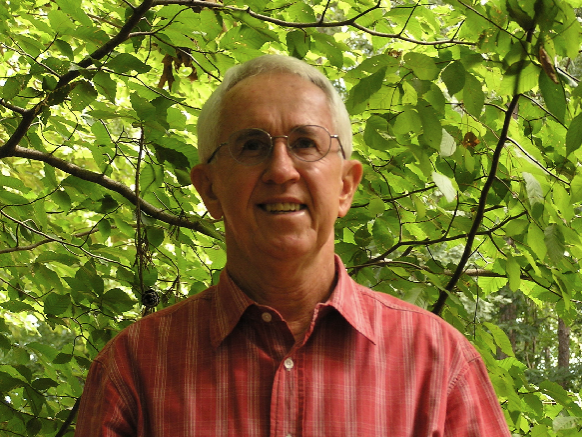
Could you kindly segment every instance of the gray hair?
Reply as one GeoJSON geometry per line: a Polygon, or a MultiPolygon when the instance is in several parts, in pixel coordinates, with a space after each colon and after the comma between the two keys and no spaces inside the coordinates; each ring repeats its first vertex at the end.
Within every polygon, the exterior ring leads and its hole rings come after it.
{"type": "Polygon", "coordinates": [[[297,75],[313,83],[321,89],[327,97],[333,122],[335,126],[336,132],[331,132],[338,135],[344,151],[346,158],[350,158],[352,151],[352,133],[349,115],[339,94],[328,79],[319,70],[299,59],[282,55],[265,55],[253,59],[229,69],[226,73],[223,81],[213,93],[203,106],[199,115],[197,127],[199,161],[205,164],[218,146],[220,115],[224,97],[227,91],[246,78],[264,73],[277,72],[284,72],[297,75]]]}

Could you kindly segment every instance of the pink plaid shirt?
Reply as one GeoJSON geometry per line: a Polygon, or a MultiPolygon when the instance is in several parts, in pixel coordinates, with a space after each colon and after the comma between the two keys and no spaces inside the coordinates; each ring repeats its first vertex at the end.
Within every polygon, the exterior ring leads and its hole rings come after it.
{"type": "Polygon", "coordinates": [[[436,316],[393,297],[364,288],[351,280],[337,257],[338,283],[329,300],[316,306],[310,327],[303,342],[295,346],[293,335],[276,310],[254,304],[223,271],[218,285],[171,307],[148,316],[126,329],[105,347],[93,363],[85,386],[75,435],[79,437],[99,437],[281,436],[407,436],[412,437],[435,436],[511,436],[481,359],[476,351],[460,333],[436,316]]]}

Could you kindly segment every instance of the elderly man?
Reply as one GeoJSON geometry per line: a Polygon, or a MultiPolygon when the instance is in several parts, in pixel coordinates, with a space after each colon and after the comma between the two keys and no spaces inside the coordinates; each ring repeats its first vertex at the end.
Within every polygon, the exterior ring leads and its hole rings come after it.
{"type": "Polygon", "coordinates": [[[90,370],[80,410],[76,436],[154,436],[159,437],[214,436],[509,436],[509,431],[479,355],[461,334],[432,314],[390,296],[361,287],[348,276],[339,258],[334,255],[334,221],[347,213],[362,175],[362,164],[351,159],[351,133],[348,115],[336,91],[322,74],[302,61],[282,56],[263,56],[231,69],[203,109],[199,121],[199,151],[201,164],[192,169],[191,178],[212,216],[224,220],[228,264],[216,286],[171,307],[148,316],[122,332],[101,351],[90,370]]]}

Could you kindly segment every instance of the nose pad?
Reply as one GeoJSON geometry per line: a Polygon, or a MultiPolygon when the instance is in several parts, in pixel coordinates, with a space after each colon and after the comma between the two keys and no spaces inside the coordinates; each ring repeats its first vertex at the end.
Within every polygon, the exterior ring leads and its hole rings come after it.
{"type": "Polygon", "coordinates": [[[262,177],[265,182],[274,182],[280,184],[282,184],[292,180],[296,180],[299,178],[299,174],[297,170],[295,160],[291,152],[288,147],[286,138],[280,137],[276,138],[273,138],[273,146],[270,155],[266,161],[266,167],[262,177]]]}

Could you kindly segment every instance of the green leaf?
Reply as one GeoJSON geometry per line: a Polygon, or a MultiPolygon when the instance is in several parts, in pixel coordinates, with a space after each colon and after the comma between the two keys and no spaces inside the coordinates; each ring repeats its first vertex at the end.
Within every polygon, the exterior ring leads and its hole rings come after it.
{"type": "MultiPolygon", "coordinates": [[[[534,17],[534,13],[531,7],[527,7],[528,5],[524,2],[517,0],[506,0],[507,10],[511,18],[517,22],[523,29],[528,30],[532,28],[535,24],[534,17]]],[[[533,1],[528,4],[533,5],[533,1]]]]}
{"type": "Polygon", "coordinates": [[[55,364],[65,364],[69,363],[72,359],[73,355],[72,354],[58,353],[56,357],[53,359],[52,363],[55,364]]]}
{"type": "Polygon", "coordinates": [[[511,357],[515,356],[511,343],[508,338],[506,333],[498,326],[492,323],[488,322],[483,322],[483,325],[487,327],[487,328],[491,333],[493,337],[495,342],[499,347],[503,353],[511,357]]]}
{"type": "Polygon", "coordinates": [[[46,314],[50,314],[56,316],[61,315],[66,312],[71,302],[70,296],[66,295],[60,295],[56,293],[49,293],[49,295],[45,298],[44,303],[44,309],[46,314]]]}
{"type": "Polygon", "coordinates": [[[485,96],[482,89],[482,83],[475,76],[470,73],[465,73],[465,85],[463,89],[463,101],[465,108],[469,114],[479,118],[485,102],[485,96]]]}
{"type": "Polygon", "coordinates": [[[544,234],[535,223],[531,223],[528,229],[527,242],[530,247],[537,256],[540,261],[543,261],[547,252],[547,247],[546,247],[544,234]]]}
{"type": "Polygon", "coordinates": [[[535,205],[534,204],[543,202],[543,191],[540,184],[533,174],[527,172],[523,172],[522,175],[525,182],[527,195],[531,206],[535,205]]]}
{"type": "Polygon", "coordinates": [[[397,116],[392,130],[394,134],[404,135],[420,131],[421,125],[421,120],[418,112],[413,109],[409,106],[404,107],[404,111],[397,116]]]}
{"type": "MultiPolygon", "coordinates": [[[[310,45],[310,38],[308,34],[300,30],[298,30],[287,33],[286,38],[289,54],[299,59],[303,59],[309,51],[310,45]]],[[[297,4],[303,4],[302,2],[297,4]]]]}
{"type": "Polygon", "coordinates": [[[512,291],[518,291],[520,286],[521,280],[521,270],[519,265],[516,259],[510,254],[508,253],[506,263],[506,269],[509,279],[509,286],[512,291]]]}
{"type": "Polygon", "coordinates": [[[382,117],[373,114],[370,118],[368,118],[364,132],[364,140],[368,146],[378,150],[385,150],[390,142],[383,136],[387,134],[388,126],[388,122],[382,117]]]}
{"type": "Polygon", "coordinates": [[[564,123],[565,119],[567,103],[565,93],[563,87],[559,84],[554,83],[542,69],[539,75],[539,84],[543,99],[548,109],[560,122],[564,123]]]}
{"type": "Polygon", "coordinates": [[[32,437],[38,435],[38,434],[42,429],[42,423],[38,418],[34,417],[33,418],[27,421],[26,425],[27,435],[32,437]]]}
{"type": "Polygon", "coordinates": [[[550,258],[554,264],[559,263],[564,257],[566,249],[565,246],[565,240],[559,224],[551,224],[544,229],[544,241],[547,248],[547,252],[550,258]]]}
{"type": "Polygon", "coordinates": [[[343,53],[342,49],[331,35],[326,34],[318,32],[314,32],[311,36],[317,44],[312,46],[312,51],[316,50],[326,56],[330,63],[335,67],[340,68],[343,64],[343,53]]]}
{"type": "Polygon", "coordinates": [[[116,103],[117,87],[117,82],[112,79],[110,75],[104,72],[100,71],[95,74],[93,80],[97,90],[103,95],[111,102],[115,104],[116,103]]]}
{"type": "Polygon", "coordinates": [[[42,395],[38,393],[29,385],[25,383],[23,394],[24,394],[24,398],[28,400],[30,404],[31,409],[34,415],[36,416],[40,415],[44,402],[45,404],[45,399],[42,395]]]}
{"type": "Polygon", "coordinates": [[[442,129],[442,137],[440,145],[440,156],[444,157],[448,157],[454,154],[456,150],[456,142],[453,136],[452,136],[444,129],[442,129]]]}
{"type": "Polygon", "coordinates": [[[149,244],[153,247],[157,247],[161,245],[164,241],[165,235],[163,228],[157,227],[148,227],[146,232],[149,244]]]}
{"type": "Polygon", "coordinates": [[[539,387],[542,392],[550,397],[562,406],[571,411],[578,417],[582,417],[582,410],[569,396],[567,391],[560,386],[554,382],[547,380],[543,380],[539,385],[539,387]]]}
{"type": "Polygon", "coordinates": [[[439,150],[440,148],[442,137],[442,129],[439,118],[435,110],[423,100],[419,100],[417,107],[417,110],[421,120],[423,131],[422,139],[432,148],[439,150]]]}
{"type": "Polygon", "coordinates": [[[381,88],[386,72],[387,68],[383,67],[375,73],[360,80],[350,91],[349,97],[346,102],[346,107],[350,113],[355,114],[363,111],[369,98],[381,88]]]}
{"type": "Polygon", "coordinates": [[[377,215],[384,212],[385,210],[385,204],[383,200],[378,197],[375,197],[371,198],[367,208],[372,215],[377,215]]]}
{"type": "Polygon", "coordinates": [[[439,70],[435,63],[434,59],[424,54],[415,52],[409,52],[404,55],[404,62],[407,67],[412,69],[416,77],[422,80],[435,80],[439,73],[439,70]]]}
{"type": "Polygon", "coordinates": [[[14,388],[19,387],[23,385],[23,381],[19,379],[13,377],[6,372],[0,371],[0,393],[6,393],[14,389],[14,388]]]}
{"type": "Polygon", "coordinates": [[[117,314],[132,310],[136,302],[126,293],[122,290],[118,288],[114,288],[109,290],[105,292],[102,298],[102,304],[109,308],[117,314]]]}
{"type": "Polygon", "coordinates": [[[108,68],[118,73],[125,73],[129,72],[133,70],[137,73],[145,73],[149,72],[151,68],[133,55],[126,53],[120,53],[109,61],[106,65],[108,68]]]}
{"type": "Polygon", "coordinates": [[[70,61],[74,61],[74,55],[73,50],[70,44],[67,42],[61,39],[57,39],[56,41],[55,39],[55,45],[60,51],[63,55],[67,57],[70,61]]]}
{"type": "Polygon", "coordinates": [[[74,29],[74,25],[69,16],[60,10],[55,9],[51,9],[48,13],[48,17],[50,24],[53,29],[57,29],[61,32],[68,32],[74,29]]]}
{"type": "Polygon", "coordinates": [[[59,383],[54,380],[50,378],[38,378],[31,383],[31,385],[35,390],[42,391],[48,390],[49,388],[58,387],[59,383]]]}
{"type": "Polygon", "coordinates": [[[573,152],[579,149],[582,144],[582,114],[578,114],[571,122],[566,135],[566,154],[569,155],[573,152]]]}
{"type": "Polygon", "coordinates": [[[36,263],[53,263],[55,262],[63,264],[63,265],[72,266],[79,264],[79,259],[73,256],[66,253],[59,253],[47,250],[42,252],[38,256],[35,260],[36,263]]]}
{"type": "Polygon", "coordinates": [[[103,239],[103,240],[107,240],[111,234],[111,225],[109,221],[110,220],[103,219],[105,220],[101,220],[98,224],[98,227],[99,233],[103,239]]]}
{"type": "Polygon", "coordinates": [[[1,88],[1,94],[3,99],[10,101],[22,91],[27,85],[32,76],[33,75],[21,75],[23,74],[9,77],[1,88]]]}
{"type": "Polygon", "coordinates": [[[156,120],[157,116],[157,111],[154,105],[145,99],[141,97],[136,93],[132,93],[130,97],[131,103],[133,108],[136,112],[140,120],[147,121],[152,120],[156,120]]]}
{"type": "Polygon", "coordinates": [[[83,10],[81,0],[56,0],[56,2],[63,11],[71,16],[76,20],[85,26],[92,26],[93,24],[91,20],[83,10]]]}
{"type": "Polygon", "coordinates": [[[570,186],[570,194],[571,202],[575,204],[576,203],[582,202],[582,174],[577,174],[572,180],[570,186]]]}
{"type": "Polygon", "coordinates": [[[57,190],[52,194],[51,198],[64,212],[68,212],[71,208],[72,202],[70,197],[66,190],[57,190]]]}
{"type": "Polygon", "coordinates": [[[455,199],[456,195],[456,190],[451,180],[446,176],[440,173],[436,172],[432,172],[432,178],[434,182],[445,197],[447,202],[451,202],[455,199]]]}
{"type": "Polygon", "coordinates": [[[447,88],[449,95],[453,96],[463,89],[465,84],[466,71],[463,65],[460,61],[454,61],[447,66],[441,73],[441,78],[445,84],[447,88]]]}
{"type": "Polygon", "coordinates": [[[79,81],[70,93],[71,101],[71,106],[73,110],[79,111],[84,109],[90,104],[97,98],[98,94],[93,85],[86,81],[79,81]]]}

